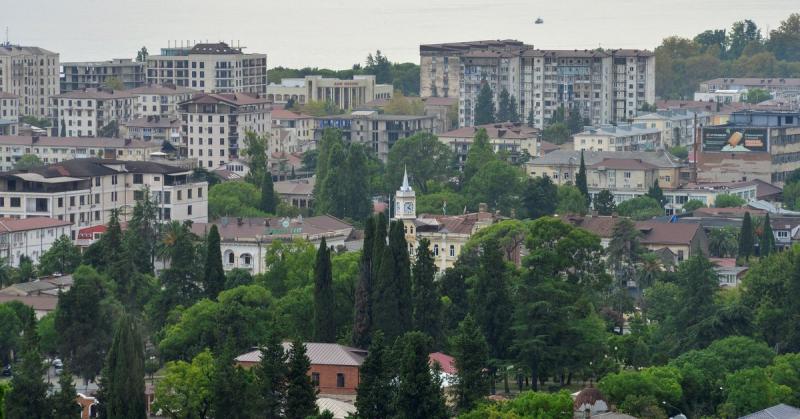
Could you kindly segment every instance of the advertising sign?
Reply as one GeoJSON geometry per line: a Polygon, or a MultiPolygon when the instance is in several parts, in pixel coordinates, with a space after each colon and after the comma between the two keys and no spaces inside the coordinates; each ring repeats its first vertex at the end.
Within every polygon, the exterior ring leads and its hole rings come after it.
{"type": "Polygon", "coordinates": [[[703,151],[712,152],[768,152],[768,133],[766,128],[726,127],[703,127],[702,140],[703,151]]]}

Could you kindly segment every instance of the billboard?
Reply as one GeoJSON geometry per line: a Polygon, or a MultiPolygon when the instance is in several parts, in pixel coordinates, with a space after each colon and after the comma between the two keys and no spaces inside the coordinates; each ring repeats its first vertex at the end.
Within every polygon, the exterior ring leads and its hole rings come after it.
{"type": "Polygon", "coordinates": [[[702,134],[702,145],[703,151],[712,152],[768,152],[768,132],[766,128],[728,127],[704,127],[702,134]]]}

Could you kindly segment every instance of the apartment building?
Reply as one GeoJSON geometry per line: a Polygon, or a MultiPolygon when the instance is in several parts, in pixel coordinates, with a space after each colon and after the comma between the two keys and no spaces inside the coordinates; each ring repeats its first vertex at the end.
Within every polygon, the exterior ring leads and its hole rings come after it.
{"type": "Polygon", "coordinates": [[[19,99],[16,95],[6,92],[0,91],[0,135],[17,135],[19,126],[19,99]]]}
{"type": "Polygon", "coordinates": [[[247,93],[265,95],[267,87],[267,54],[244,54],[242,47],[234,47],[222,42],[217,43],[198,43],[191,46],[162,48],[160,55],[148,55],[147,60],[147,82],[154,84],[171,84],[176,86],[197,89],[207,93],[247,93]]]}
{"type": "Polygon", "coordinates": [[[737,78],[731,77],[724,77],[704,81],[699,84],[699,93],[710,93],[722,90],[747,90],[756,88],[766,90],[776,95],[793,94],[795,95],[800,94],[800,78],[755,78],[741,77],[737,78]]]}
{"type": "Polygon", "coordinates": [[[240,156],[240,149],[245,147],[245,135],[249,131],[259,135],[265,135],[271,133],[272,125],[270,116],[271,106],[265,98],[243,93],[233,93],[211,94],[202,93],[194,96],[189,100],[179,105],[182,122],[182,141],[188,150],[188,158],[198,160],[199,167],[212,169],[240,156]]]}
{"type": "Polygon", "coordinates": [[[661,136],[662,132],[657,128],[650,128],[643,124],[636,124],[601,125],[596,127],[585,127],[583,131],[573,135],[574,149],[588,151],[652,151],[665,148],[661,136]]]}
{"type": "Polygon", "coordinates": [[[0,216],[24,219],[35,217],[48,217],[69,222],[72,226],[71,238],[75,241],[77,232],[81,228],[107,224],[112,210],[119,210],[121,221],[128,221],[137,200],[143,199],[145,189],[149,188],[151,196],[158,208],[160,219],[165,220],[207,222],[207,183],[193,181],[192,172],[178,167],[151,162],[109,160],[91,158],[69,160],[26,171],[14,171],[0,172],[0,216]]]}
{"type": "Polygon", "coordinates": [[[39,264],[39,258],[51,248],[54,242],[64,235],[72,237],[72,225],[67,221],[46,217],[32,217],[27,219],[0,218],[0,254],[11,267],[19,267],[21,257],[24,256],[30,259],[33,264],[39,264]]]}
{"type": "Polygon", "coordinates": [[[694,92],[694,100],[697,101],[721,103],[727,104],[730,103],[742,102],[746,99],[747,93],[747,89],[734,89],[730,90],[716,90],[708,92],[694,92]]]}
{"type": "Polygon", "coordinates": [[[0,92],[6,92],[15,95],[19,98],[19,116],[34,116],[38,118],[45,118],[49,116],[50,98],[60,92],[59,81],[59,54],[37,47],[13,45],[7,42],[0,45],[0,92]]]}
{"type": "Polygon", "coordinates": [[[315,122],[312,116],[294,112],[283,109],[273,109],[271,112],[272,128],[272,132],[269,138],[269,149],[270,153],[278,153],[282,154],[291,153],[301,153],[309,150],[315,148],[314,137],[314,130],[315,122]]]}
{"type": "Polygon", "coordinates": [[[34,155],[46,164],[62,162],[68,160],[90,158],[101,158],[128,161],[148,161],[153,154],[161,151],[162,143],[110,138],[31,136],[0,136],[0,170],[7,171],[13,169],[15,163],[23,156],[27,154],[34,155]]]}
{"type": "Polygon", "coordinates": [[[642,124],[649,128],[658,129],[661,133],[661,141],[664,147],[687,146],[692,146],[695,142],[698,127],[703,126],[708,126],[711,121],[711,117],[709,113],[705,112],[695,112],[685,109],[673,109],[671,110],[660,110],[656,112],[641,114],[632,119],[634,124],[642,124]]]}
{"type": "Polygon", "coordinates": [[[421,96],[459,96],[459,122],[461,126],[473,125],[475,101],[482,85],[487,82],[495,95],[495,102],[504,88],[514,97],[519,113],[526,118],[532,113],[535,126],[542,128],[560,107],[580,112],[581,116],[593,125],[627,121],[635,116],[644,103],[652,104],[655,100],[655,57],[651,51],[622,49],[610,50],[540,50],[517,41],[484,41],[420,46],[421,64],[421,96]],[[453,81],[457,83],[457,90],[452,89],[453,81]]]}
{"type": "Polygon", "coordinates": [[[146,116],[125,122],[120,127],[122,138],[131,139],[154,143],[160,147],[165,141],[170,143],[176,150],[177,156],[185,156],[185,153],[181,153],[181,150],[185,152],[185,148],[182,143],[181,138],[181,131],[182,123],[181,119],[177,118],[157,116],[146,116]]]}
{"type": "Polygon", "coordinates": [[[315,140],[318,142],[326,128],[335,128],[341,130],[344,140],[363,144],[383,161],[387,161],[389,149],[399,140],[420,133],[432,133],[434,125],[435,116],[392,115],[380,114],[374,111],[356,111],[349,114],[320,117],[316,118],[315,140]]]}
{"type": "Polygon", "coordinates": [[[352,80],[347,80],[311,75],[304,78],[282,79],[280,84],[271,84],[267,86],[267,99],[275,103],[286,103],[291,100],[298,104],[305,104],[311,101],[317,101],[330,102],[340,109],[353,109],[373,100],[378,99],[390,99],[393,94],[393,86],[389,84],[377,84],[375,75],[355,75],[352,80]]]}
{"type": "Polygon", "coordinates": [[[86,137],[111,136],[118,136],[118,126],[133,118],[136,96],[125,91],[94,89],[73,91],[54,96],[51,100],[51,118],[52,124],[51,135],[86,137]],[[108,132],[103,132],[104,128],[108,132]]]}
{"type": "Polygon", "coordinates": [[[196,90],[172,85],[158,85],[150,84],[128,90],[125,93],[133,95],[137,97],[134,107],[134,118],[142,118],[154,116],[161,116],[171,118],[177,118],[179,115],[178,105],[190,99],[196,93],[200,92],[196,90]]]}
{"type": "Polygon", "coordinates": [[[60,87],[61,93],[92,88],[97,89],[107,87],[107,83],[111,80],[116,80],[122,83],[124,89],[131,89],[139,87],[145,84],[145,63],[134,61],[130,59],[114,59],[106,61],[84,62],[66,62],[61,64],[60,87]]]}
{"type": "Polygon", "coordinates": [[[541,133],[539,129],[527,127],[525,124],[505,122],[501,123],[481,125],[473,127],[465,127],[438,134],[439,141],[449,146],[456,156],[461,168],[463,168],[469,150],[479,130],[485,130],[494,151],[498,153],[507,153],[513,163],[540,155],[541,133]]]}

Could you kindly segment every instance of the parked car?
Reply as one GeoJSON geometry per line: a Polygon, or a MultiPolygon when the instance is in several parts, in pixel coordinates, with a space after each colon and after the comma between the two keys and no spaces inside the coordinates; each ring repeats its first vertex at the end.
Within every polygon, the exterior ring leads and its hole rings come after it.
{"type": "Polygon", "coordinates": [[[63,369],[63,363],[59,358],[55,358],[52,363],[53,367],[58,370],[59,369],[63,369]]]}
{"type": "Polygon", "coordinates": [[[2,372],[2,376],[4,376],[8,377],[12,376],[12,366],[9,364],[4,366],[2,372]]]}

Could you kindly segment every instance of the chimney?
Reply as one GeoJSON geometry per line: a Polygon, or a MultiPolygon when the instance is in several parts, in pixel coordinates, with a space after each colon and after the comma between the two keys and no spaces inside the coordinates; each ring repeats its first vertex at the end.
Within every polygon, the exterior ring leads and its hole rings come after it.
{"type": "Polygon", "coordinates": [[[40,138],[39,137],[38,135],[34,135],[33,137],[32,135],[32,144],[34,144],[38,143],[40,138]]]}
{"type": "Polygon", "coordinates": [[[237,217],[237,224],[238,226],[242,226],[243,224],[243,218],[241,217],[237,217]]]}
{"type": "Polygon", "coordinates": [[[488,212],[488,205],[485,203],[479,203],[478,207],[478,211],[481,213],[485,213],[488,212]]]}

